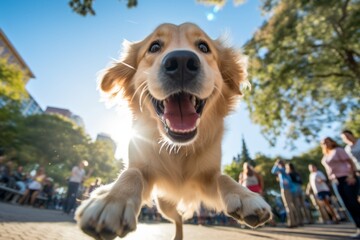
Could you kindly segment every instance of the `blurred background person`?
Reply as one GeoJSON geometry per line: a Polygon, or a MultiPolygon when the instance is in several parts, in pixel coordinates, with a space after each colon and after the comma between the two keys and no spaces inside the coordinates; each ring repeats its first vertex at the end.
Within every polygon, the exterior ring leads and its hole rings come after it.
{"type": "Polygon", "coordinates": [[[330,137],[327,137],[321,141],[321,144],[323,155],[321,162],[324,166],[326,170],[328,176],[330,180],[336,181],[337,185],[337,190],[348,211],[355,223],[357,229],[355,235],[351,236],[355,239],[360,239],[360,204],[357,200],[357,195],[359,184],[358,180],[355,175],[356,169],[353,160],[351,160],[349,155],[330,137]]]}
{"type": "Polygon", "coordinates": [[[356,169],[359,170],[360,166],[360,140],[354,136],[354,134],[349,130],[344,130],[341,135],[341,137],[345,144],[346,144],[345,149],[345,150],[348,154],[353,160],[356,164],[358,168],[356,169]]]}
{"type": "Polygon", "coordinates": [[[91,183],[91,184],[88,191],[88,195],[89,195],[96,189],[101,186],[101,181],[102,183],[101,177],[100,179],[99,177],[95,179],[95,182],[91,183]]]}
{"type": "Polygon", "coordinates": [[[0,183],[2,183],[6,186],[12,188],[13,188],[14,181],[12,181],[13,162],[12,161],[11,161],[6,162],[2,167],[0,173],[0,183]]]}
{"type": "Polygon", "coordinates": [[[26,189],[26,175],[23,170],[23,166],[19,165],[15,171],[13,173],[13,175],[12,175],[16,183],[16,188],[22,193],[24,193],[26,189]]]}
{"type": "Polygon", "coordinates": [[[287,220],[287,227],[293,228],[298,226],[298,219],[297,212],[294,200],[294,194],[293,194],[295,190],[294,186],[290,177],[286,172],[285,167],[285,163],[282,159],[277,159],[274,164],[274,165],[271,170],[271,173],[278,176],[282,198],[286,212],[287,220]]]}
{"type": "Polygon", "coordinates": [[[334,209],[331,203],[331,192],[329,187],[327,183],[327,179],[325,175],[323,173],[317,169],[317,166],[313,164],[308,164],[308,168],[310,172],[309,179],[309,183],[318,203],[325,207],[325,209],[327,213],[331,218],[334,224],[335,223],[339,223],[339,221],[336,214],[334,209]]]}
{"type": "Polygon", "coordinates": [[[34,206],[37,196],[39,195],[41,191],[46,178],[45,168],[41,166],[37,169],[36,173],[32,178],[31,182],[28,184],[27,188],[22,196],[19,201],[20,204],[24,204],[30,197],[30,203],[33,207],[34,206]]]}
{"type": "MultiPolygon", "coordinates": [[[[71,176],[69,179],[67,192],[66,197],[64,201],[64,204],[63,209],[64,213],[69,214],[73,208],[74,209],[76,206],[76,200],[80,186],[84,180],[88,176],[85,176],[86,173],[84,168],[88,166],[88,161],[84,160],[78,163],[78,165],[73,167],[71,172],[71,176]]],[[[88,177],[90,173],[91,174],[89,171],[88,177]]]]}
{"type": "Polygon", "coordinates": [[[243,170],[239,175],[239,182],[242,186],[246,187],[250,190],[254,192],[258,193],[262,195],[263,191],[263,185],[264,185],[262,176],[254,170],[253,166],[246,162],[243,165],[243,170]]]}
{"type": "MultiPolygon", "coordinates": [[[[341,137],[343,141],[346,145],[344,149],[353,161],[355,165],[356,169],[356,173],[358,182],[360,182],[360,142],[359,138],[355,137],[355,135],[349,130],[344,130],[341,135],[341,137]]],[[[358,199],[359,201],[360,192],[360,188],[359,186],[358,193],[358,199]]]]}
{"type": "Polygon", "coordinates": [[[287,163],[286,166],[286,172],[290,177],[292,181],[294,188],[293,196],[294,198],[294,203],[296,207],[298,217],[298,223],[299,225],[303,225],[305,223],[311,223],[312,221],[308,207],[305,204],[305,196],[302,187],[303,182],[301,177],[299,173],[297,172],[293,163],[287,163]]]}

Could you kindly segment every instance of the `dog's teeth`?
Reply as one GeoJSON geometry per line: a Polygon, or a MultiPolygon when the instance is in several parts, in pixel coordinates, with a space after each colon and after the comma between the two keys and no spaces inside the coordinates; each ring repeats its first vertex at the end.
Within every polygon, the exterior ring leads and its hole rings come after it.
{"type": "Polygon", "coordinates": [[[167,102],[168,101],[164,100],[163,99],[162,104],[164,107],[165,108],[166,108],[167,102]]]}
{"type": "Polygon", "coordinates": [[[195,96],[191,96],[191,101],[194,107],[195,105],[196,107],[196,97],[195,96]]]}
{"type": "Polygon", "coordinates": [[[196,122],[196,127],[198,127],[200,123],[200,118],[198,118],[196,122]]]}
{"type": "Polygon", "coordinates": [[[166,124],[169,128],[170,126],[170,131],[171,129],[171,127],[169,119],[165,119],[166,124]]]}

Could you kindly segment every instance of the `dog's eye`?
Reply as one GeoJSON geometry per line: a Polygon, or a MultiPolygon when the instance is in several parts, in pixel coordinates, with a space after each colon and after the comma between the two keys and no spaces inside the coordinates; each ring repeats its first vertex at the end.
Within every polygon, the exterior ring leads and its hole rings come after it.
{"type": "Polygon", "coordinates": [[[201,52],[206,53],[210,53],[210,49],[207,43],[202,41],[198,43],[198,47],[201,52]]]}
{"type": "Polygon", "coordinates": [[[161,50],[161,45],[158,41],[154,41],[156,42],[153,42],[150,46],[148,50],[150,53],[155,53],[161,50]]]}

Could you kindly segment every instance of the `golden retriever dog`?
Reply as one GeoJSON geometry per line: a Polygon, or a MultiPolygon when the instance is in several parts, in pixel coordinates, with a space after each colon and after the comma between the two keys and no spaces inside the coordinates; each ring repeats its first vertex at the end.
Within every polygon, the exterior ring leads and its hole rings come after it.
{"type": "Polygon", "coordinates": [[[227,46],[220,40],[212,40],[197,26],[191,23],[186,23],[179,25],[163,24],[142,41],[127,44],[122,59],[105,71],[100,83],[101,90],[113,97],[119,94],[127,101],[133,115],[132,126],[137,133],[129,144],[129,164],[127,170],[123,171],[114,183],[97,189],[88,200],[84,201],[76,211],[75,217],[82,230],[96,239],[112,239],[117,236],[122,237],[136,229],[138,215],[143,204],[155,199],[158,209],[163,216],[174,223],[176,229],[174,239],[179,240],[183,238],[183,220],[192,216],[201,203],[208,207],[224,212],[239,221],[253,227],[263,224],[271,218],[271,209],[261,196],[248,190],[228,176],[221,174],[221,145],[224,128],[224,119],[235,106],[238,98],[242,95],[241,85],[246,83],[246,71],[243,56],[232,48],[227,46]]]}

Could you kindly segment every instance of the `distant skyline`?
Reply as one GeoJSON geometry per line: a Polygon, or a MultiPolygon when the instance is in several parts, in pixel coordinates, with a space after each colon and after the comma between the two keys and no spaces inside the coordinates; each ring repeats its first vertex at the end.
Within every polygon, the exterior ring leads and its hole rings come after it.
{"type": "MultiPolygon", "coordinates": [[[[27,89],[44,110],[48,106],[70,109],[73,113],[82,117],[85,123],[86,130],[94,141],[98,133],[106,133],[111,135],[118,145],[117,157],[124,157],[127,148],[124,133],[129,131],[129,121],[128,112],[120,109],[108,108],[100,100],[100,95],[96,84],[98,72],[105,68],[114,59],[118,59],[120,53],[122,41],[126,39],[132,41],[141,40],[160,24],[166,22],[177,24],[185,22],[193,22],[200,26],[210,37],[217,38],[224,33],[232,45],[239,48],[248,40],[264,20],[260,8],[260,1],[247,1],[236,8],[230,0],[222,9],[197,4],[194,0],[182,1],[178,0],[169,2],[164,0],[154,1],[138,1],[137,8],[127,9],[124,1],[111,0],[105,1],[95,1],[94,7],[97,15],[84,17],[74,13],[68,5],[68,1],[59,1],[37,0],[33,1],[21,0],[1,0],[0,5],[0,27],[36,76],[27,84],[27,89]]],[[[223,143],[223,155],[222,164],[229,164],[234,156],[241,152],[241,139],[243,134],[251,157],[260,152],[272,157],[278,155],[288,157],[301,153],[318,144],[317,142],[310,145],[301,140],[296,141],[297,150],[284,149],[285,137],[280,138],[276,147],[271,147],[260,133],[260,127],[251,123],[245,103],[240,102],[235,112],[226,118],[226,131],[223,143]]],[[[246,94],[256,94],[256,92],[247,91],[246,94]]]]}

